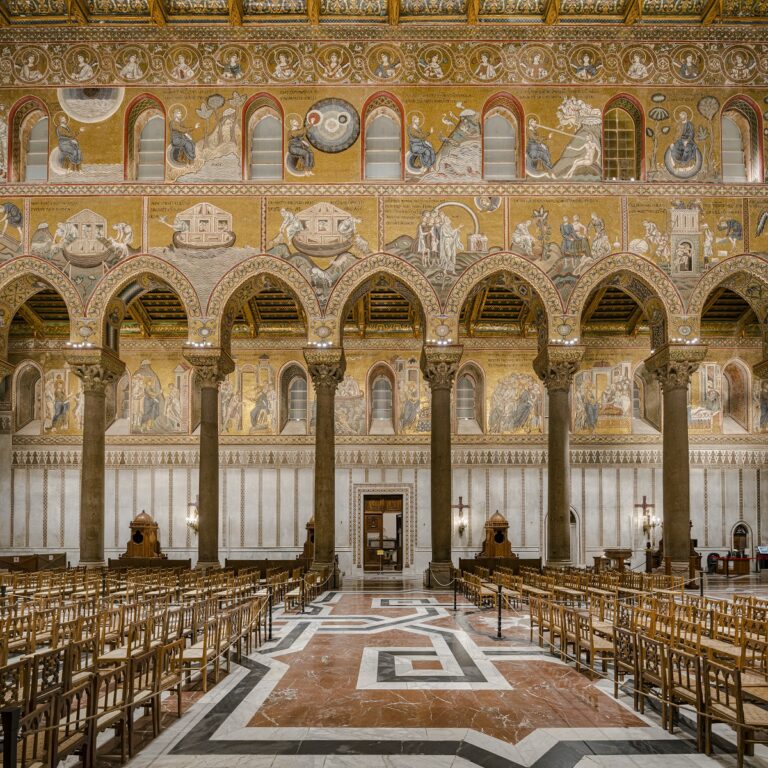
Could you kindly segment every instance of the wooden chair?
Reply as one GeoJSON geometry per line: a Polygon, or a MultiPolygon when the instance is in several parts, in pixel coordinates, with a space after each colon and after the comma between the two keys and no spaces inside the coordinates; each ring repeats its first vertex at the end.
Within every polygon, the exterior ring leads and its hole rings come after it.
{"type": "Polygon", "coordinates": [[[562,658],[568,659],[569,649],[572,648],[573,656],[576,662],[577,669],[580,669],[579,644],[579,637],[578,614],[576,610],[562,606],[562,635],[561,648],[563,653],[562,658]]]}
{"type": "Polygon", "coordinates": [[[128,690],[127,711],[128,733],[128,751],[131,758],[134,754],[134,722],[136,710],[141,708],[150,713],[154,738],[158,736],[159,730],[159,692],[157,687],[158,679],[158,649],[153,648],[132,656],[128,662],[128,690]]]}
{"type": "Polygon", "coordinates": [[[31,679],[31,661],[29,657],[22,657],[0,668],[0,707],[4,709],[16,706],[22,707],[25,715],[29,710],[31,679]]]}
{"type": "Polygon", "coordinates": [[[639,708],[639,693],[637,685],[638,675],[638,658],[637,635],[630,630],[616,626],[613,633],[614,653],[614,697],[618,698],[619,686],[627,675],[631,675],[633,680],[633,703],[635,711],[639,708]]]}
{"type": "Polygon", "coordinates": [[[703,751],[703,725],[704,697],[701,682],[701,660],[699,656],[679,648],[671,647],[668,651],[668,689],[669,707],[668,728],[670,733],[674,732],[676,714],[679,719],[679,708],[682,703],[691,706],[696,714],[696,733],[697,751],[703,751]]]}
{"type": "Polygon", "coordinates": [[[90,636],[69,644],[66,658],[64,680],[64,689],[72,687],[81,680],[87,678],[96,671],[99,644],[97,636],[90,636]]]}
{"type": "Polygon", "coordinates": [[[667,721],[668,686],[668,673],[667,646],[664,642],[639,633],[638,638],[638,674],[636,686],[639,696],[640,713],[645,713],[645,697],[655,690],[661,704],[661,718],[663,726],[666,727],[667,721]]]}
{"type": "Polygon", "coordinates": [[[706,658],[703,663],[703,681],[705,701],[704,717],[705,743],[706,754],[712,754],[712,723],[723,722],[734,728],[737,734],[737,768],[743,768],[745,755],[753,755],[755,743],[768,743],[768,711],[759,706],[744,700],[741,683],[741,671],[737,668],[723,665],[706,658]]]}
{"type": "Polygon", "coordinates": [[[56,758],[60,761],[74,754],[79,754],[84,766],[92,762],[92,756],[88,754],[91,744],[90,733],[92,725],[92,716],[94,709],[94,686],[92,678],[81,681],[71,689],[56,694],[56,720],[58,724],[55,735],[56,741],[56,758]]]}
{"type": "MultiPolygon", "coordinates": [[[[101,668],[93,677],[94,697],[93,720],[90,735],[90,744],[87,754],[95,761],[97,736],[104,731],[113,729],[120,741],[121,764],[125,762],[128,730],[128,718],[127,713],[129,702],[128,693],[129,677],[127,663],[118,666],[101,668]]],[[[90,762],[85,768],[91,768],[94,762],[90,762]]]]}
{"type": "Polygon", "coordinates": [[[57,702],[54,697],[29,712],[21,715],[15,748],[16,760],[14,764],[12,757],[14,749],[7,743],[5,733],[3,737],[3,765],[8,759],[8,764],[14,765],[18,768],[47,768],[57,765],[56,752],[56,730],[54,726],[57,702]],[[6,750],[11,752],[6,759],[6,750]]]}
{"type": "Polygon", "coordinates": [[[218,683],[219,667],[219,652],[218,643],[219,623],[217,617],[213,616],[206,620],[202,628],[201,638],[189,647],[184,648],[182,658],[183,667],[187,673],[188,682],[191,677],[191,673],[196,669],[201,672],[203,691],[207,693],[207,668],[209,664],[214,663],[215,679],[218,683]]]}
{"type": "Polygon", "coordinates": [[[29,709],[62,692],[64,688],[67,650],[64,646],[37,652],[29,657],[30,662],[29,709]]]}
{"type": "MultiPolygon", "coordinates": [[[[158,652],[157,690],[159,698],[166,692],[174,691],[177,699],[177,716],[181,719],[182,709],[182,668],[183,662],[184,640],[180,638],[160,648],[158,652]]],[[[157,719],[157,730],[160,731],[160,709],[158,706],[157,719]]]]}
{"type": "Polygon", "coordinates": [[[584,615],[576,614],[578,638],[576,651],[577,669],[580,669],[582,655],[584,655],[587,666],[591,671],[596,672],[596,660],[600,658],[603,673],[607,672],[607,660],[614,657],[614,649],[613,642],[598,634],[593,627],[591,614],[584,615]]]}

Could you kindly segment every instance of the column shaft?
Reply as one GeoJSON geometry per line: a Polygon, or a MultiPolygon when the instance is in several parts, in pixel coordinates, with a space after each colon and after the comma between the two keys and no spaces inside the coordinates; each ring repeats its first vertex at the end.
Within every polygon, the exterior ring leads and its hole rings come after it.
{"type": "Polygon", "coordinates": [[[451,540],[452,536],[451,513],[452,483],[451,448],[450,388],[433,388],[432,394],[431,447],[431,529],[432,563],[452,563],[451,540]]]}
{"type": "Polygon", "coordinates": [[[547,562],[551,564],[566,564],[571,562],[570,525],[570,457],[569,449],[570,427],[570,407],[568,390],[553,389],[549,391],[549,421],[547,475],[548,479],[547,562]]]}
{"type": "Polygon", "coordinates": [[[664,557],[671,557],[673,562],[687,562],[689,556],[690,522],[690,479],[687,388],[664,389],[663,398],[663,536],[664,557]]]}
{"type": "Polygon", "coordinates": [[[105,389],[85,388],[83,395],[83,443],[81,464],[80,493],[81,502],[80,547],[80,564],[97,566],[105,563],[104,554],[104,512],[105,490],[105,389]]]}
{"type": "Polygon", "coordinates": [[[214,567],[219,564],[219,429],[218,421],[219,407],[217,382],[207,382],[201,389],[201,423],[200,428],[198,488],[198,566],[214,567]]]}

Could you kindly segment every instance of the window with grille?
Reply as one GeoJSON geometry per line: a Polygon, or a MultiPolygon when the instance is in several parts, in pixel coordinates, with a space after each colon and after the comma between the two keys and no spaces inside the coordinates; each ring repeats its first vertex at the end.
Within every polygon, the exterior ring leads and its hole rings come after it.
{"type": "Polygon", "coordinates": [[[165,171],[165,121],[162,115],[152,115],[140,131],[138,147],[137,180],[142,181],[163,181],[165,171]]]}
{"type": "Polygon", "coordinates": [[[397,180],[401,178],[401,161],[402,153],[401,128],[398,120],[387,110],[382,110],[369,122],[365,137],[365,178],[372,180],[397,180]]]}
{"type": "Polygon", "coordinates": [[[721,121],[721,148],[723,181],[731,183],[745,183],[761,181],[759,129],[758,115],[750,102],[743,98],[739,97],[730,101],[723,111],[721,121]]]}
{"type": "Polygon", "coordinates": [[[306,420],[307,408],[307,383],[305,378],[297,376],[291,380],[288,390],[288,421],[302,421],[306,420]]]}
{"type": "Polygon", "coordinates": [[[282,122],[273,110],[263,109],[255,113],[252,119],[249,178],[253,180],[277,180],[282,178],[283,168],[283,151],[282,122]]]}
{"type": "Polygon", "coordinates": [[[510,180],[517,178],[517,159],[518,149],[516,120],[508,110],[498,108],[485,115],[483,131],[483,146],[484,178],[488,180],[510,180]]]}
{"type": "Polygon", "coordinates": [[[459,378],[457,385],[456,406],[456,415],[458,419],[476,419],[476,407],[475,396],[476,392],[475,383],[471,376],[465,375],[459,378]]]}
{"type": "Polygon", "coordinates": [[[604,117],[604,175],[606,180],[636,181],[640,179],[640,168],[639,145],[637,134],[637,125],[633,118],[625,109],[617,107],[609,110],[604,117]]]}

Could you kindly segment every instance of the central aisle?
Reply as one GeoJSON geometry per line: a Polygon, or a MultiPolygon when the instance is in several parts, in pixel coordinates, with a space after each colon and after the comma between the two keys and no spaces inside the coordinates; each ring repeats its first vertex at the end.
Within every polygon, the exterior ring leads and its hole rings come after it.
{"type": "Polygon", "coordinates": [[[496,614],[460,601],[454,614],[452,594],[425,591],[389,576],[380,579],[346,583],[344,591],[326,592],[301,614],[274,613],[274,640],[232,667],[232,672],[204,696],[195,700],[181,721],[174,722],[130,764],[131,768],[234,768],[238,766],[394,766],[419,768],[477,766],[493,768],[600,766],[717,766],[716,762],[696,753],[692,743],[666,732],[612,697],[612,681],[592,680],[530,642],[528,613],[504,612],[502,640],[496,640],[496,614]]]}

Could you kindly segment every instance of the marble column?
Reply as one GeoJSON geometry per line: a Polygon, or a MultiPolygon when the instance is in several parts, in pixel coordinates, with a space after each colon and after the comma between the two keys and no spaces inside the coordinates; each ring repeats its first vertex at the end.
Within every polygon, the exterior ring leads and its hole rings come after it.
{"type": "Polygon", "coordinates": [[[452,501],[451,432],[451,391],[463,350],[461,345],[424,345],[421,356],[421,369],[431,391],[431,436],[430,469],[431,533],[432,555],[429,567],[429,586],[436,587],[450,584],[452,561],[451,543],[452,537],[451,507],[452,501]]]}
{"type": "Polygon", "coordinates": [[[80,494],[80,550],[79,565],[89,567],[100,567],[105,565],[104,550],[105,461],[106,399],[106,389],[124,373],[125,365],[110,349],[85,348],[67,351],[66,359],[74,373],[80,378],[83,394],[83,437],[81,461],[80,494]]]}
{"type": "Polygon", "coordinates": [[[314,566],[318,568],[327,567],[332,568],[335,560],[335,395],[337,387],[343,378],[346,362],[343,348],[305,348],[304,355],[314,387],[316,404],[315,431],[314,502],[315,535],[314,566]]]}
{"type": "Polygon", "coordinates": [[[665,345],[645,360],[645,368],[660,381],[663,402],[663,556],[671,559],[673,573],[687,575],[689,571],[690,541],[690,479],[688,417],[688,391],[691,375],[696,371],[706,354],[706,347],[702,345],[665,345]]]}
{"type": "Polygon", "coordinates": [[[193,366],[201,386],[198,488],[198,568],[220,568],[219,550],[219,386],[225,377],[234,370],[234,363],[229,355],[221,349],[185,347],[183,353],[186,360],[193,366]]]}
{"type": "Polygon", "coordinates": [[[571,421],[570,392],[572,381],[584,353],[584,347],[558,345],[548,345],[542,349],[534,360],[533,367],[538,377],[542,380],[547,391],[549,404],[547,476],[548,484],[547,511],[547,541],[545,559],[548,565],[557,567],[571,565],[570,518],[570,447],[569,442],[571,421]]]}
{"type": "Polygon", "coordinates": [[[14,366],[6,361],[0,359],[0,499],[6,500],[9,509],[12,490],[12,443],[13,421],[11,398],[11,378],[14,366]]]}

